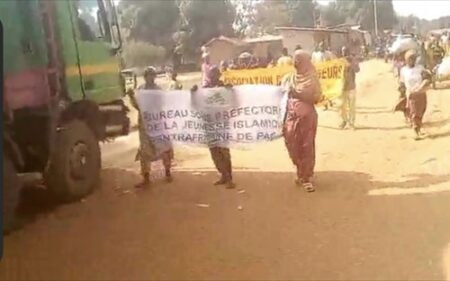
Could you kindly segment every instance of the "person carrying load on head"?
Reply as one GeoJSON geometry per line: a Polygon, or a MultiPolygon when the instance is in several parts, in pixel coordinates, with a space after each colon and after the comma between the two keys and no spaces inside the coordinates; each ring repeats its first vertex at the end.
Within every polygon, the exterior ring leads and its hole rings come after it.
{"type": "Polygon", "coordinates": [[[412,126],[414,130],[414,138],[418,140],[425,136],[424,135],[421,130],[423,117],[427,106],[427,97],[426,92],[431,82],[431,73],[422,66],[416,63],[417,55],[416,50],[410,50],[406,52],[405,57],[406,65],[401,69],[400,76],[400,86],[406,93],[406,106],[412,126]]]}

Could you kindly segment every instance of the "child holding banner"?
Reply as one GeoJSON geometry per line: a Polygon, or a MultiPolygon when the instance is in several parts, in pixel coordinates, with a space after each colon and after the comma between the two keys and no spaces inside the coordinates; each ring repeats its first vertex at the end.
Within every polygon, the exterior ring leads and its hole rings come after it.
{"type": "Polygon", "coordinates": [[[293,65],[293,61],[291,56],[289,56],[287,48],[283,48],[282,51],[282,56],[278,59],[277,64],[277,66],[291,66],[293,65]]]}
{"type": "MultiPolygon", "coordinates": [[[[227,189],[231,189],[235,187],[235,185],[232,180],[232,167],[230,149],[226,147],[221,147],[215,146],[209,148],[212,160],[216,168],[221,175],[220,179],[213,184],[216,185],[225,185],[227,189]]],[[[221,73],[218,67],[213,64],[205,74],[208,82],[209,83],[204,84],[202,88],[210,88],[221,87],[225,86],[220,79],[221,73]]],[[[198,85],[194,85],[191,89],[192,92],[194,92],[198,89],[198,85]]]]}
{"type": "MultiPolygon", "coordinates": [[[[135,187],[138,188],[143,188],[148,186],[151,182],[150,178],[151,164],[153,161],[162,160],[165,170],[165,174],[167,182],[172,182],[171,169],[172,160],[174,155],[173,149],[164,152],[160,155],[156,155],[155,149],[146,131],[144,123],[140,114],[138,118],[139,138],[139,148],[135,159],[140,161],[141,174],[143,178],[142,182],[138,183],[135,187]]],[[[137,90],[148,90],[152,89],[155,90],[161,88],[155,83],[156,73],[154,67],[150,67],[145,70],[144,74],[145,84],[140,86],[137,90]]],[[[132,105],[139,111],[138,105],[133,94],[130,98],[132,105]]]]}

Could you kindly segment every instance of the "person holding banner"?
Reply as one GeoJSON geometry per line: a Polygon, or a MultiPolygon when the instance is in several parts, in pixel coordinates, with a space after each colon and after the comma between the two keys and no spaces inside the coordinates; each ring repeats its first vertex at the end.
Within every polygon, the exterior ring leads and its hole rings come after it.
{"type": "MultiPolygon", "coordinates": [[[[231,189],[235,187],[232,178],[232,167],[230,149],[226,147],[213,146],[209,148],[211,157],[216,168],[221,175],[220,179],[213,184],[216,185],[225,185],[227,189],[231,189]]],[[[224,87],[225,85],[220,79],[221,74],[220,70],[216,65],[212,65],[206,73],[208,83],[202,86],[203,88],[207,88],[224,87]]],[[[191,88],[191,92],[195,92],[199,88],[195,85],[191,88]]]]}
{"type": "Polygon", "coordinates": [[[282,56],[278,59],[277,64],[277,66],[291,66],[293,65],[293,61],[291,56],[289,56],[288,51],[288,49],[284,47],[282,50],[282,56]]]}
{"type": "Polygon", "coordinates": [[[244,52],[240,54],[238,58],[238,69],[251,69],[252,67],[252,61],[253,55],[248,52],[244,52]]]}
{"type": "Polygon", "coordinates": [[[282,86],[287,91],[289,96],[283,131],[286,147],[290,157],[297,170],[297,175],[296,184],[301,186],[308,192],[316,191],[312,182],[315,163],[315,140],[318,120],[318,116],[314,106],[321,98],[321,86],[314,65],[312,64],[310,55],[306,51],[298,50],[294,52],[294,66],[297,72],[288,74],[283,79],[282,86]]]}
{"type": "MultiPolygon", "coordinates": [[[[134,187],[139,188],[143,188],[148,186],[151,182],[150,178],[151,164],[154,161],[162,160],[165,170],[165,174],[167,182],[172,182],[171,168],[172,160],[174,156],[173,149],[164,152],[160,155],[156,155],[155,149],[147,134],[144,122],[140,114],[139,115],[138,123],[139,133],[139,147],[135,161],[140,160],[140,167],[143,180],[134,187]]],[[[156,71],[153,67],[150,67],[145,70],[144,74],[145,84],[141,85],[137,90],[153,90],[162,89],[155,83],[156,71]]],[[[130,99],[133,106],[139,111],[139,107],[134,96],[130,96],[130,99]]]]}
{"type": "Polygon", "coordinates": [[[342,97],[341,114],[342,122],[339,128],[344,129],[348,125],[351,129],[355,129],[356,104],[356,73],[358,73],[360,69],[358,61],[351,55],[349,50],[345,45],[342,49],[342,57],[347,60],[348,64],[345,69],[345,74],[344,87],[342,97]]]}

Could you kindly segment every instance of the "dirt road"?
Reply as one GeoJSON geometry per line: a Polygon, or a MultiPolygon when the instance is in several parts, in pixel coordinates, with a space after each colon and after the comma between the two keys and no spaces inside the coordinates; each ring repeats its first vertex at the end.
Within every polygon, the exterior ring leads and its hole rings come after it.
{"type": "Polygon", "coordinates": [[[293,169],[281,140],[232,152],[237,190],[225,190],[211,185],[216,176],[206,148],[177,148],[175,181],[171,184],[158,182],[150,189],[136,193],[131,186],[139,180],[138,165],[133,161],[138,136],[134,134],[103,146],[104,167],[101,189],[81,202],[45,210],[38,206],[39,211],[25,227],[5,238],[5,257],[0,266],[0,279],[108,279],[233,280],[340,279],[401,280],[410,279],[421,280],[444,279],[450,268],[450,90],[430,91],[428,112],[425,119],[430,137],[422,141],[414,141],[400,114],[391,113],[391,109],[397,97],[395,81],[387,65],[379,61],[363,63],[359,78],[357,131],[337,130],[339,120],[335,111],[320,112],[320,126],[317,138],[317,193],[307,194],[293,185],[293,169]]]}

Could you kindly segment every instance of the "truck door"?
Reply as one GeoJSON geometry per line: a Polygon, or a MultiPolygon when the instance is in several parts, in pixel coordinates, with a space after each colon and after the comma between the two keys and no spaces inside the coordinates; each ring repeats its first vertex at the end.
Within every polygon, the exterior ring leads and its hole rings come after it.
{"type": "Polygon", "coordinates": [[[121,98],[123,94],[123,90],[120,81],[120,73],[118,52],[121,46],[121,41],[115,8],[110,0],[77,0],[68,2],[70,6],[72,24],[73,38],[75,46],[77,63],[66,70],[66,74],[79,77],[78,81],[72,80],[72,83],[81,83],[81,92],[76,99],[81,99],[81,98],[93,100],[98,103],[107,103],[121,98]]]}

